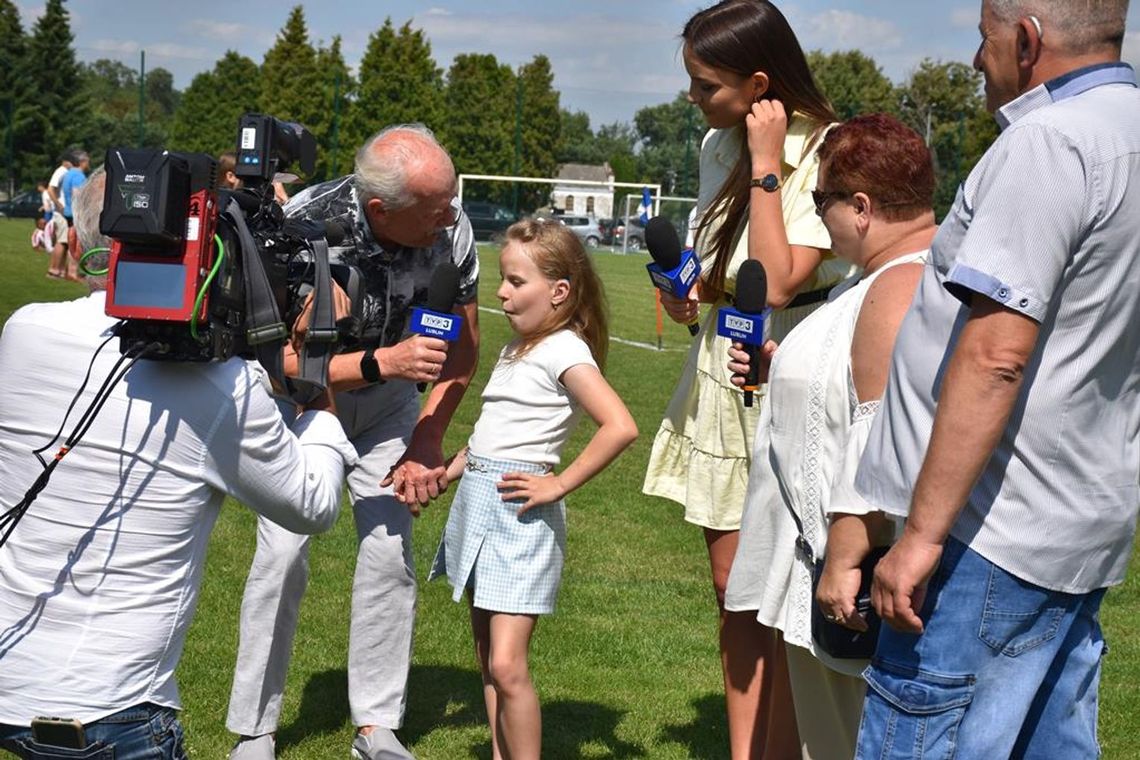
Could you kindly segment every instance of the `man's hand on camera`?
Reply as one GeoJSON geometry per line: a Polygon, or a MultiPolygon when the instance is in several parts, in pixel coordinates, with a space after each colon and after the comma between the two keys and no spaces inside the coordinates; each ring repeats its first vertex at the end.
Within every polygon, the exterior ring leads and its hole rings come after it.
{"type": "MultiPolygon", "coordinates": [[[[295,354],[299,352],[304,342],[311,317],[313,299],[313,295],[311,291],[306,297],[302,310],[295,322],[290,340],[290,345],[295,354]]],[[[336,282],[331,282],[335,319],[337,321],[351,314],[351,303],[347,295],[336,282]]]]}
{"type": "Polygon", "coordinates": [[[402,379],[418,382],[434,382],[438,380],[447,356],[448,343],[442,339],[420,335],[414,335],[388,348],[379,349],[375,355],[380,365],[382,376],[386,379],[402,379]]]}

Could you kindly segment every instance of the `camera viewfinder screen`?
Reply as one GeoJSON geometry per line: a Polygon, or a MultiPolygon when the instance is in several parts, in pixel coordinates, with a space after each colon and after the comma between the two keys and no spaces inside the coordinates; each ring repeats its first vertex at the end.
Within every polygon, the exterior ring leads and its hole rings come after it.
{"type": "Polygon", "coordinates": [[[125,261],[120,260],[116,268],[114,302],[119,306],[147,307],[169,309],[180,309],[183,305],[183,295],[186,277],[186,267],[182,264],[173,264],[125,261]]]}

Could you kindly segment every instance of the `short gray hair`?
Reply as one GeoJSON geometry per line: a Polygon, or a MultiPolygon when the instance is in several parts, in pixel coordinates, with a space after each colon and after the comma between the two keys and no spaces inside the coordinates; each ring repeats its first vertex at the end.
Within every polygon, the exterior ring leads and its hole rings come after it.
{"type": "MultiPolygon", "coordinates": [[[[111,241],[99,231],[99,220],[103,208],[106,176],[103,167],[98,167],[85,182],[73,191],[72,200],[73,217],[79,249],[83,252],[98,248],[110,248],[111,241]]],[[[105,270],[109,262],[109,250],[104,253],[94,254],[84,262],[84,270],[105,270]]],[[[105,289],[106,275],[88,275],[87,280],[92,289],[105,289]]]]}
{"type": "Polygon", "coordinates": [[[416,199],[408,189],[408,171],[424,157],[424,147],[435,148],[450,162],[450,157],[429,128],[419,122],[386,127],[367,140],[355,154],[355,186],[360,200],[379,199],[387,210],[395,210],[412,205],[416,199]],[[409,140],[395,139],[385,139],[399,132],[413,138],[409,140]]]}
{"type": "Polygon", "coordinates": [[[991,11],[1001,19],[1012,20],[1030,15],[1037,17],[1043,28],[1042,38],[1049,44],[1051,34],[1055,36],[1058,46],[1066,52],[1078,54],[1110,46],[1119,52],[1124,39],[1129,0],[989,0],[991,11]]]}

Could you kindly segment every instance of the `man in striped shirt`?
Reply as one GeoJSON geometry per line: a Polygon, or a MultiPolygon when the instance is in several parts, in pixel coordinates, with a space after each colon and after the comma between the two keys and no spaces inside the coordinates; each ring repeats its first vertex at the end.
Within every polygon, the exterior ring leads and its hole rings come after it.
{"type": "Polygon", "coordinates": [[[1106,587],[1122,582],[1131,550],[1140,495],[1140,99],[1132,67],[1120,63],[1127,0],[983,0],[976,67],[984,73],[987,104],[1003,131],[964,183],[932,246],[931,260],[897,338],[887,391],[859,470],[856,486],[869,501],[908,518],[903,536],[875,570],[874,603],[887,622],[871,667],[857,757],[1096,757],[1097,688],[1104,643],[1096,617],[1106,587]]]}

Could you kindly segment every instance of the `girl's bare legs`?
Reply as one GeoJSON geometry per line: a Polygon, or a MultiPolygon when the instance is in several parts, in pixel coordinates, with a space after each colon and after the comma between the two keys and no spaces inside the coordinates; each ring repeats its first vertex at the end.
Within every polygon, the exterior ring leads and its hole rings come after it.
{"type": "Polygon", "coordinates": [[[720,617],[720,646],[732,760],[781,760],[800,757],[800,750],[783,642],[776,631],[759,623],[754,612],[727,612],[724,607],[725,590],[738,543],[739,531],[720,531],[705,528],[704,533],[710,559],[713,581],[720,617]]]}
{"type": "MultiPolygon", "coordinates": [[[[492,760],[502,760],[503,756],[501,752],[497,718],[497,700],[495,690],[490,679],[489,668],[490,638],[490,612],[470,605],[471,624],[477,660],[481,670],[483,693],[492,739],[492,760]]],[[[471,596],[469,592],[468,600],[471,604],[471,596]]]]}
{"type": "Polygon", "coordinates": [[[541,753],[541,716],[539,702],[529,675],[528,659],[529,645],[538,616],[490,612],[471,606],[471,618],[477,656],[482,673],[484,697],[491,729],[494,760],[538,760],[541,753]]]}

